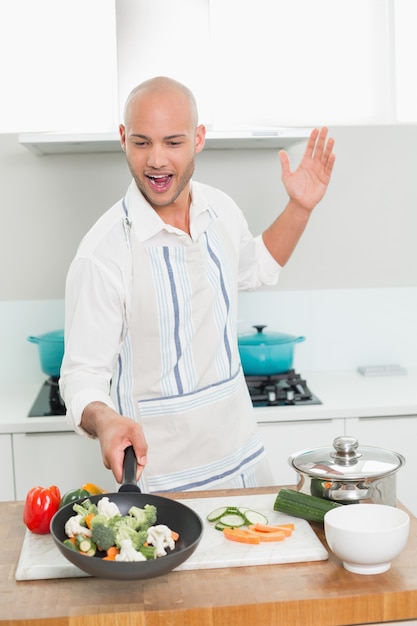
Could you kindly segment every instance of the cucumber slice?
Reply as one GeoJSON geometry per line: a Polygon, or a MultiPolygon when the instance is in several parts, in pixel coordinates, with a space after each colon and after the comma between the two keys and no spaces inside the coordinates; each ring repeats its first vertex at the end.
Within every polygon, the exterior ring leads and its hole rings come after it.
{"type": "Polygon", "coordinates": [[[244,515],[247,524],[253,524],[260,523],[266,525],[268,524],[268,518],[264,515],[263,514],[253,510],[249,509],[245,511],[244,515]]]}
{"type": "Polygon", "coordinates": [[[242,526],[246,524],[245,518],[240,514],[230,513],[226,513],[226,514],[220,517],[219,522],[226,526],[230,528],[242,526]]]}
{"type": "Polygon", "coordinates": [[[218,520],[225,514],[228,509],[228,507],[220,507],[210,512],[207,516],[207,520],[210,522],[214,522],[218,520]]]}
{"type": "Polygon", "coordinates": [[[250,510],[249,507],[238,507],[238,512],[243,515],[245,515],[246,511],[250,510]]]}
{"type": "Polygon", "coordinates": [[[263,514],[246,507],[227,506],[217,508],[210,512],[206,517],[208,521],[216,523],[215,527],[221,531],[224,527],[239,527],[259,523],[264,524],[268,524],[268,518],[263,514]]]}

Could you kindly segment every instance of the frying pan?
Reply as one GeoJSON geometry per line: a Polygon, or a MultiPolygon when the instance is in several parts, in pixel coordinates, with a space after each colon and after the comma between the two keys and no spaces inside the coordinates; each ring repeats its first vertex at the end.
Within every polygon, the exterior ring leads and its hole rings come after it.
{"type": "MultiPolygon", "coordinates": [[[[180,502],[159,496],[143,494],[136,483],[136,457],[132,446],[126,449],[123,470],[123,483],[120,487],[118,492],[102,494],[90,497],[91,502],[96,503],[104,496],[108,497],[110,501],[116,503],[120,510],[122,515],[126,515],[131,506],[137,506],[142,508],[147,504],[155,505],[157,509],[157,519],[156,524],[165,524],[180,535],[173,550],[168,550],[166,556],[147,561],[131,562],[105,561],[99,556],[88,557],[71,549],[64,545],[63,541],[68,538],[65,533],[65,525],[68,519],[75,514],[72,502],[58,510],[51,521],[50,528],[52,536],[60,552],[72,563],[80,569],[93,576],[110,579],[131,580],[152,578],[168,573],[189,558],[197,547],[202,537],[203,525],[201,518],[191,509],[180,502]]],[[[86,498],[81,498],[75,502],[82,502],[86,498]]]]}

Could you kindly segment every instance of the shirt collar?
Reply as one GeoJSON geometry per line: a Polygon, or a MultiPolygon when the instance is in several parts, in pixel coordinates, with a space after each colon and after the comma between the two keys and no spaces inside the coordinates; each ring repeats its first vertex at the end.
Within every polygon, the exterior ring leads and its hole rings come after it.
{"type": "MultiPolygon", "coordinates": [[[[132,222],[137,236],[140,241],[146,241],[162,231],[174,232],[176,229],[168,225],[159,217],[157,213],[150,205],[139,190],[133,179],[126,193],[125,203],[127,208],[129,220],[132,222]]],[[[193,226],[200,222],[205,225],[215,217],[214,213],[200,189],[198,184],[190,180],[191,188],[190,227],[193,233],[193,226]]]]}

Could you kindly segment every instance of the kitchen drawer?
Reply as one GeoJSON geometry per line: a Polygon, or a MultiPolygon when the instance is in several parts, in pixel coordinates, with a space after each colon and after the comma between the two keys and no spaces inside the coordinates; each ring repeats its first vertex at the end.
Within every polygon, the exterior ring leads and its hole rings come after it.
{"type": "Polygon", "coordinates": [[[104,467],[99,444],[97,440],[83,437],[73,432],[49,432],[45,433],[12,434],[16,496],[17,500],[25,499],[28,490],[36,485],[47,486],[53,484],[57,485],[63,494],[70,489],[80,487],[83,483],[92,482],[111,492],[117,491],[118,487],[112,473],[104,467]]]}
{"type": "Polygon", "coordinates": [[[0,472],[1,478],[0,501],[11,501],[15,500],[14,476],[13,469],[12,440],[11,435],[7,434],[2,434],[0,437],[0,472]]]}

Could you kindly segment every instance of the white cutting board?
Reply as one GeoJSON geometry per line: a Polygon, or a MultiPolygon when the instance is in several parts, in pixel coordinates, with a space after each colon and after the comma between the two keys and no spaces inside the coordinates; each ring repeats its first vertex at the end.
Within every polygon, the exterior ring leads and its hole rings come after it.
{"type": "MultiPolygon", "coordinates": [[[[203,535],[197,550],[176,570],[190,570],[288,563],[326,560],[329,555],[307,521],[273,511],[273,506],[276,496],[272,494],[257,495],[180,500],[199,514],[204,523],[203,535]],[[271,526],[278,523],[294,523],[295,529],[292,535],[281,542],[252,545],[241,544],[228,540],[207,521],[206,517],[209,512],[221,506],[239,506],[251,508],[266,515],[271,526]]],[[[27,580],[89,576],[64,558],[56,546],[51,535],[36,535],[27,530],[23,544],[15,576],[16,580],[27,580]]]]}

